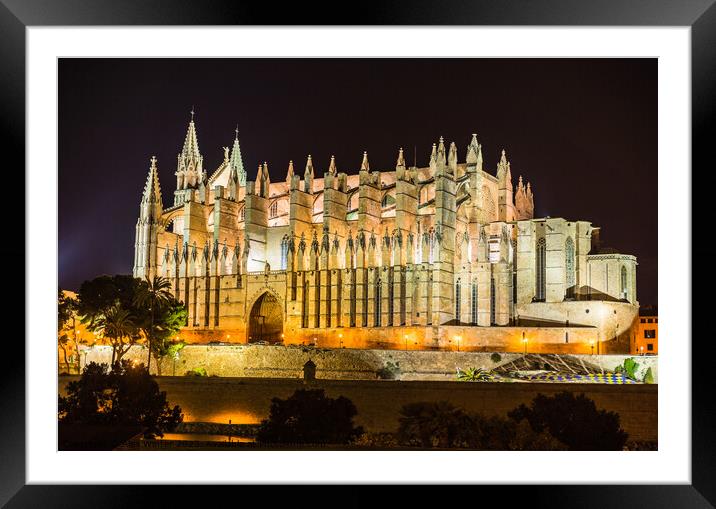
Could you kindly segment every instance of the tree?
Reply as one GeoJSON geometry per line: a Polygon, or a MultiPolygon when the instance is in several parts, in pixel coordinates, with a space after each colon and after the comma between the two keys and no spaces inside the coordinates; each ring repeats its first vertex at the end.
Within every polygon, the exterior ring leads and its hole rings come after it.
{"type": "Polygon", "coordinates": [[[78,300],[68,295],[65,295],[62,289],[58,290],[58,343],[63,352],[64,360],[69,370],[69,365],[67,357],[67,347],[71,339],[73,341],[77,362],[77,374],[80,370],[79,342],[76,331],[76,323],[77,311],[79,304],[78,300]],[[70,333],[66,334],[71,327],[70,333]]]}
{"type": "Polygon", "coordinates": [[[529,407],[522,405],[507,414],[518,423],[525,418],[535,432],[547,431],[571,450],[622,450],[629,436],[620,426],[620,419],[617,413],[597,409],[594,401],[582,394],[576,397],[572,393],[563,392],[550,397],[539,394],[534,398],[529,407]]]}
{"type": "Polygon", "coordinates": [[[109,341],[112,347],[112,366],[121,361],[123,356],[139,338],[138,329],[129,311],[123,308],[118,303],[111,307],[93,321],[93,328],[97,331],[101,332],[109,341]]]}
{"type": "Polygon", "coordinates": [[[479,435],[473,419],[461,409],[446,401],[436,402],[417,402],[404,405],[400,411],[398,435],[398,441],[405,445],[418,445],[425,448],[453,448],[470,447],[477,448],[479,444],[479,435]]]}
{"type": "Polygon", "coordinates": [[[151,279],[148,277],[138,283],[133,299],[133,303],[135,306],[147,309],[149,313],[149,320],[141,325],[148,343],[147,371],[149,371],[151,359],[153,341],[158,333],[157,326],[155,323],[155,316],[161,313],[163,307],[167,306],[173,297],[169,290],[171,288],[171,284],[168,279],[156,275],[151,279]]]}
{"type": "Polygon", "coordinates": [[[160,308],[159,313],[154,319],[154,336],[151,346],[151,352],[155,359],[157,367],[157,373],[161,376],[161,359],[167,356],[173,356],[184,347],[185,342],[176,340],[177,334],[186,323],[188,311],[182,302],[180,302],[171,297],[167,303],[160,308]]]}
{"type": "Polygon", "coordinates": [[[131,315],[136,315],[135,311],[134,300],[140,280],[128,275],[117,275],[113,276],[103,275],[87,281],[83,282],[78,293],[78,303],[77,314],[82,317],[82,322],[91,330],[95,330],[95,322],[101,318],[108,309],[118,304],[124,309],[129,311],[131,315]]]}
{"type": "Polygon", "coordinates": [[[184,419],[179,406],[170,407],[166,399],[166,393],[159,391],[158,385],[142,366],[134,367],[126,360],[115,364],[109,373],[106,364],[89,363],[84,369],[80,380],[68,383],[67,396],[58,398],[58,418],[62,423],[73,424],[117,425],[137,425],[145,428],[145,437],[163,436],[163,432],[172,430],[184,419]]]}
{"type": "Polygon", "coordinates": [[[334,399],[325,396],[323,389],[316,390],[298,390],[291,396],[285,400],[273,398],[268,419],[263,420],[257,434],[257,441],[267,443],[341,444],[346,444],[359,437],[363,432],[362,427],[354,427],[353,418],[357,413],[355,405],[348,399],[342,396],[334,399]]]}

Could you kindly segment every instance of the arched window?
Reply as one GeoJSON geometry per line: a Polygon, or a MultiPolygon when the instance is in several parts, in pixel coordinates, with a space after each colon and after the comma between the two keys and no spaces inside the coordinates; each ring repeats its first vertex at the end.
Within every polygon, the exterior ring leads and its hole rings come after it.
{"type": "Polygon", "coordinates": [[[287,269],[288,247],[289,242],[286,236],[285,235],[281,242],[281,270],[285,270],[287,269]]]}
{"type": "Polygon", "coordinates": [[[240,221],[245,221],[245,207],[242,207],[239,214],[240,221]]]}
{"type": "Polygon", "coordinates": [[[477,325],[478,321],[478,306],[477,302],[478,298],[478,286],[476,282],[473,282],[471,286],[471,321],[472,325],[477,325]]]}
{"type": "Polygon", "coordinates": [[[565,244],[565,259],[566,281],[566,297],[570,299],[575,297],[575,252],[574,243],[571,237],[568,237],[565,244]]]}
{"type": "Polygon", "coordinates": [[[536,257],[536,293],[535,300],[540,301],[544,301],[546,296],[546,242],[544,238],[540,238],[537,242],[536,257]]]}
{"type": "Polygon", "coordinates": [[[388,283],[388,309],[387,326],[394,326],[393,320],[394,312],[394,276],[393,267],[389,268],[388,283]]]}
{"type": "Polygon", "coordinates": [[[304,277],[303,285],[302,308],[302,327],[307,329],[309,320],[309,311],[308,307],[309,297],[309,283],[304,272],[303,279],[304,277]]]}
{"type": "Polygon", "coordinates": [[[461,308],[461,280],[458,278],[455,285],[455,316],[456,324],[460,324],[461,320],[461,316],[460,312],[461,308]]]}
{"type": "Polygon", "coordinates": [[[274,218],[278,216],[278,203],[279,202],[275,201],[270,205],[269,216],[270,218],[274,218]]]}
{"type": "Polygon", "coordinates": [[[627,270],[625,266],[622,266],[621,269],[620,280],[621,278],[621,290],[620,294],[622,299],[628,299],[628,289],[627,274],[627,270]]]}
{"type": "Polygon", "coordinates": [[[382,298],[381,291],[382,285],[380,279],[376,279],[374,291],[374,326],[379,327],[381,326],[381,304],[382,298]]]}

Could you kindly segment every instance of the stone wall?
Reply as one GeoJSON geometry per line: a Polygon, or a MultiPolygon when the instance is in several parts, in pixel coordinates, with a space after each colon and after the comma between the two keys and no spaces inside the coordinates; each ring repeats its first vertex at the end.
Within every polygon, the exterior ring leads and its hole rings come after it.
{"type": "MultiPolygon", "coordinates": [[[[258,379],[163,377],[158,379],[161,391],[166,391],[168,401],[181,407],[186,421],[244,424],[258,423],[267,417],[272,397],[287,398],[297,389],[322,388],[329,397],[346,396],[356,405],[358,412],[355,422],[371,432],[394,432],[399,424],[399,412],[402,406],[412,402],[445,400],[470,412],[480,412],[486,415],[504,415],[522,403],[527,404],[539,393],[550,395],[563,391],[582,393],[593,399],[598,407],[619,413],[622,427],[628,432],[630,440],[656,441],[657,437],[657,385],[538,384],[526,383],[413,382],[388,380],[358,381],[318,380],[305,385],[301,380],[279,379],[258,379]]],[[[67,382],[78,377],[61,377],[59,383],[60,394],[64,393],[67,382]]]]}
{"type": "MultiPolygon", "coordinates": [[[[310,359],[317,365],[317,379],[376,379],[378,371],[386,367],[389,362],[400,366],[401,380],[454,380],[457,367],[463,369],[470,367],[491,369],[521,357],[518,353],[501,353],[501,362],[493,363],[490,352],[423,351],[338,349],[292,346],[246,345],[187,345],[180,352],[176,360],[168,358],[162,359],[161,374],[167,376],[180,376],[193,369],[204,368],[209,376],[230,377],[270,377],[301,378],[304,363],[310,359]]],[[[605,371],[613,371],[628,355],[590,355],[576,355],[592,364],[602,366],[605,371]]],[[[111,349],[106,346],[97,346],[87,349],[86,362],[111,363],[111,349]]],[[[652,367],[654,378],[658,382],[657,356],[636,357],[642,368],[652,367]]],[[[146,349],[142,347],[133,347],[125,358],[141,363],[146,363],[146,349]]],[[[152,361],[152,372],[156,372],[156,365],[152,361]]]]}

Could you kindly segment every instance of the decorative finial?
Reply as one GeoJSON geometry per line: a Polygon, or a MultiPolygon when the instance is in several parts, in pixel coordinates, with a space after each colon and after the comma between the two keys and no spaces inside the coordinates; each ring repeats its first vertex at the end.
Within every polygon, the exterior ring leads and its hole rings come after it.
{"type": "Polygon", "coordinates": [[[235,138],[238,139],[238,125],[237,123],[235,130],[235,138]]]}
{"type": "Polygon", "coordinates": [[[157,158],[153,154],[150,159],[151,167],[152,169],[156,169],[157,158]]]}
{"type": "Polygon", "coordinates": [[[191,113],[190,111],[191,115],[191,122],[195,121],[194,120],[194,116],[195,112],[194,110],[194,107],[192,104],[191,113]]]}

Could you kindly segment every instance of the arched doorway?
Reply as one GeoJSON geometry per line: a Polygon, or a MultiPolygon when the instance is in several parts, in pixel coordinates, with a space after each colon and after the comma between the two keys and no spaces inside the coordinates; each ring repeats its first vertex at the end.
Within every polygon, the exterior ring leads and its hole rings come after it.
{"type": "Polygon", "coordinates": [[[278,299],[270,293],[266,292],[259,297],[255,302],[251,310],[249,317],[248,342],[253,343],[261,342],[276,343],[281,342],[283,314],[278,299]]]}

